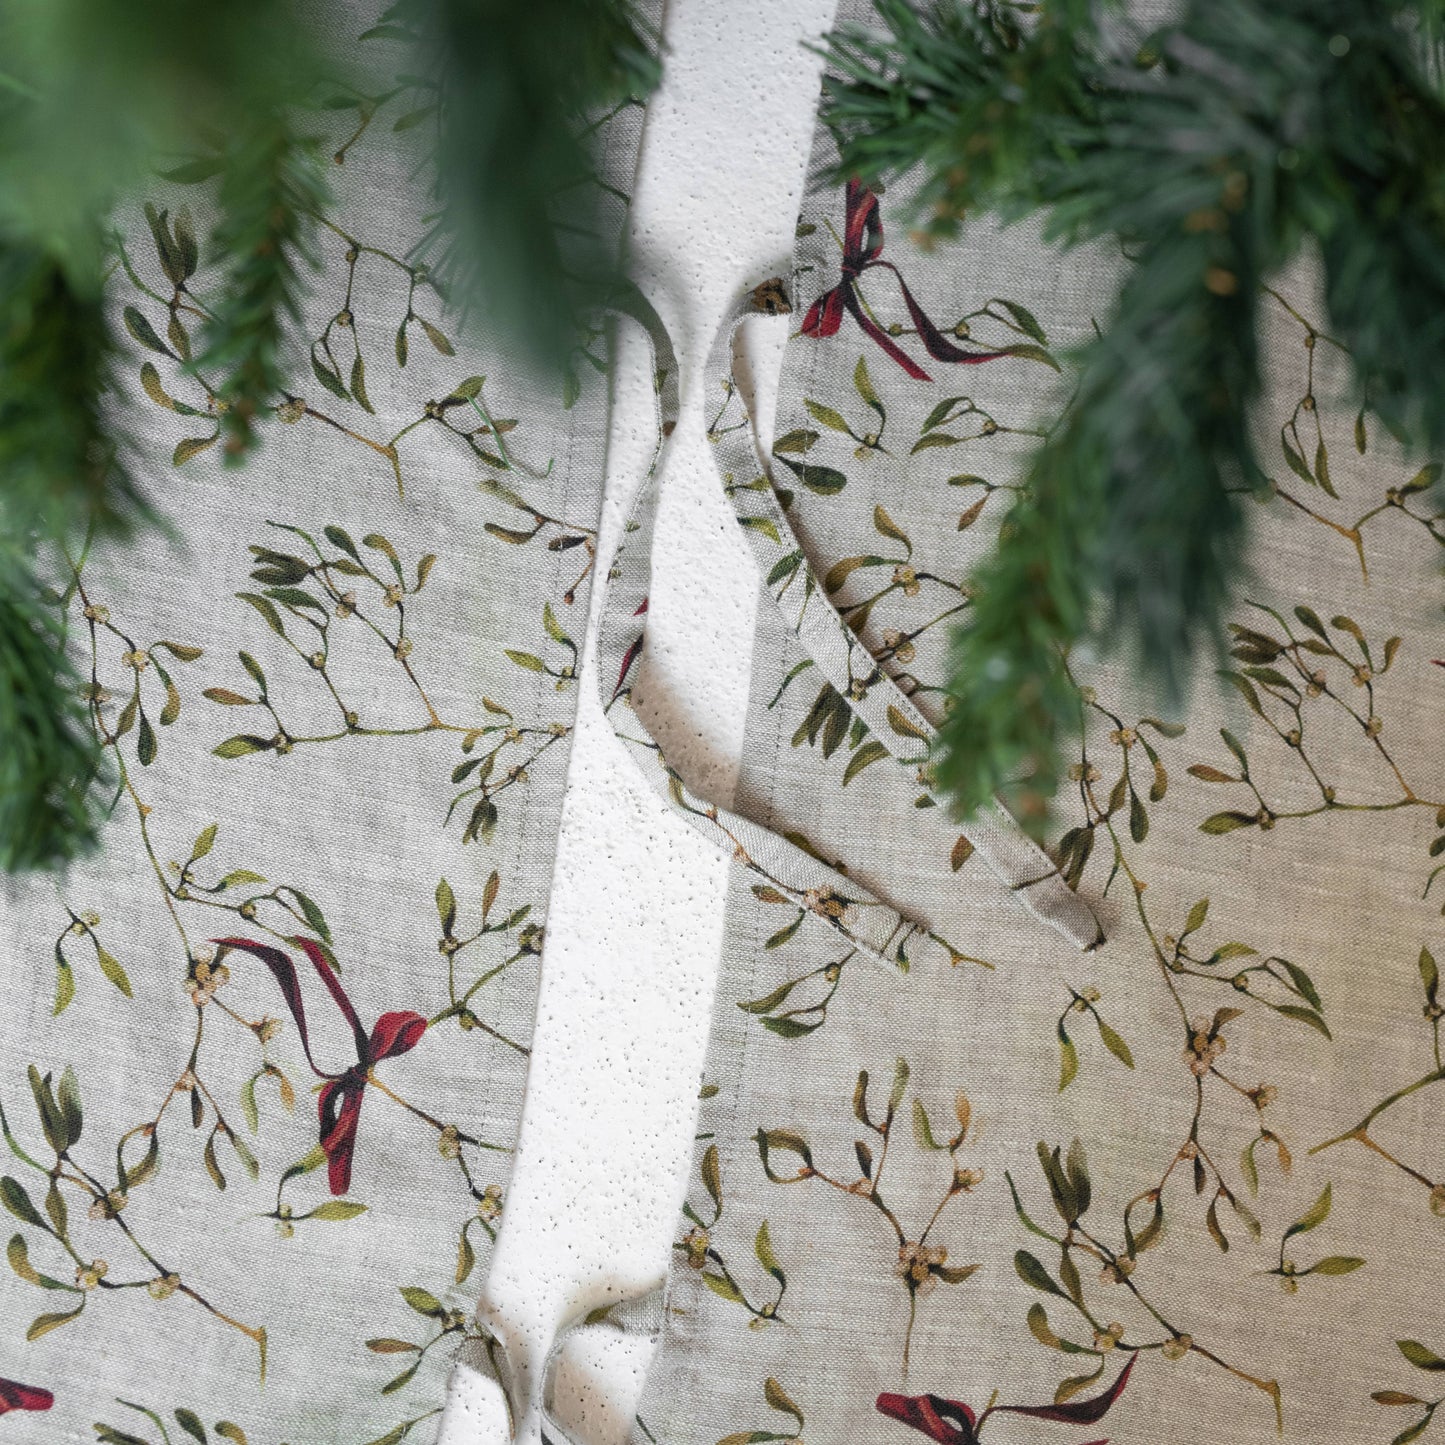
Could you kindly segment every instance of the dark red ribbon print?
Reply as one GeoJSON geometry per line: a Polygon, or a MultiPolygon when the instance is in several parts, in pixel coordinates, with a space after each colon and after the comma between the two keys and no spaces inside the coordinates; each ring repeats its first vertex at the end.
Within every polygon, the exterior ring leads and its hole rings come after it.
{"type": "MultiPolygon", "coordinates": [[[[622,693],[629,672],[643,650],[645,638],[640,634],[632,643],[626,651],[609,705],[622,693]]],[[[645,597],[632,615],[641,617],[648,612],[649,599],[645,597]]]]}
{"type": "Polygon", "coordinates": [[[211,940],[221,947],[245,951],[259,958],[271,972],[294,1019],[308,1063],[317,1077],[327,1081],[318,1093],[319,1140],[328,1162],[328,1181],[332,1195],[342,1195],[348,1191],[359,1122],[369,1070],[380,1061],[407,1053],[418,1044],[429,1023],[418,1013],[403,1011],[382,1013],[368,1036],[340,981],[319,945],[313,940],[298,936],[290,940],[305,952],[352,1032],[358,1062],[338,1074],[321,1069],[312,1056],[301,990],[296,968],[289,956],[279,949],[249,939],[227,938],[211,940]]]}
{"type": "Polygon", "coordinates": [[[29,1386],[0,1377],[0,1416],[15,1410],[40,1412],[50,1410],[54,1403],[54,1396],[50,1391],[39,1387],[29,1386]]]}
{"type": "MultiPolygon", "coordinates": [[[[1095,1423],[1105,1415],[1123,1391],[1138,1357],[1133,1355],[1108,1390],[1090,1399],[1060,1404],[1039,1406],[993,1405],[979,1416],[965,1403],[929,1394],[910,1397],[886,1392],[877,1397],[876,1406],[880,1413],[923,1433],[938,1445],[977,1445],[979,1428],[990,1413],[1005,1412],[1047,1421],[1079,1425],[1095,1423]]],[[[1107,1440],[1094,1440],[1086,1445],[1108,1445],[1107,1440]]]]}
{"type": "Polygon", "coordinates": [[[967,351],[953,344],[922,310],[895,265],[880,258],[885,241],[877,197],[856,179],[847,184],[845,227],[840,282],[813,302],[802,323],[802,334],[815,338],[831,337],[839,331],[844,310],[851,314],[865,333],[912,378],[926,382],[932,379],[867,313],[858,294],[858,283],[864,272],[877,268],[893,272],[903,299],[927,353],[936,360],[953,363],[972,364],[1000,358],[1009,352],[967,351]]]}

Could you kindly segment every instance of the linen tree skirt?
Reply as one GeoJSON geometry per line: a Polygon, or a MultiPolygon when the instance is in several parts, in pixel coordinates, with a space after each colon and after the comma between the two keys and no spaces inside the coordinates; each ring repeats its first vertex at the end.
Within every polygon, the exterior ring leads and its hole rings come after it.
{"type": "MultiPolygon", "coordinates": [[[[646,774],[736,861],[692,1182],[663,1301],[610,1311],[617,1328],[662,1332],[633,1439],[671,1444],[787,1440],[1235,1442],[1411,1439],[1431,1424],[1445,1331],[1435,1287],[1445,1195],[1432,1127],[1439,1080],[1437,840],[1445,823],[1439,731],[1438,518],[1422,493],[1431,478],[1345,401],[1347,371],[1305,271],[1278,279],[1260,436],[1278,457],[1221,683],[1203,663],[1185,715],[1154,720],[1119,665],[1074,657],[1086,735],[1047,855],[998,811],[960,832],[932,794],[925,753],[940,712],[945,640],[1038,438],[1069,401],[1067,351],[1107,315],[1118,259],[1046,249],[1029,230],[971,222],[962,243],[924,257],[905,243],[906,195],[838,185],[820,132],[789,274],[752,280],[736,312],[790,327],[770,462],[756,457],[725,331],[711,359],[719,474],[758,560],[762,590],[747,741],[735,813],[691,793],[647,732],[646,610],[654,476],[610,576],[599,655],[606,708],[646,774]]],[[[352,150],[308,324],[330,347],[239,486],[191,444],[167,484],[186,547],[82,558],[65,601],[82,658],[97,655],[96,717],[126,770],[103,856],[62,883],[15,890],[3,926],[37,980],[0,1027],[15,1236],[3,1311],[21,1362],[0,1401],[26,1411],[53,1387],[55,1424],[78,1437],[100,1418],[117,1439],[231,1421],[250,1442],[398,1441],[434,1433],[446,1365],[459,1347],[508,1376],[472,1308],[503,1198],[522,1085],[600,480],[606,378],[580,364],[577,395],[546,396],[499,357],[461,362],[440,303],[396,261],[421,229],[403,155],[369,135],[352,150]]],[[[212,425],[154,413],[206,402],[176,362],[168,302],[189,250],[175,229],[179,191],[160,235],[137,223],[116,304],[136,307],[129,406],[164,455],[212,425]]],[[[677,368],[664,334],[635,298],[657,344],[662,435],[676,411],[677,368]]],[[[608,175],[631,172],[637,114],[608,134],[608,175]]]]}

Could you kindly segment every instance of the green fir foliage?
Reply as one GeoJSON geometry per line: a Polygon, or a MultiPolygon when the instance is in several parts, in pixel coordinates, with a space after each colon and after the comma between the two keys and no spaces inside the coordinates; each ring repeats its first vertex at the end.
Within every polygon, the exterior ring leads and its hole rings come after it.
{"type": "Polygon", "coordinates": [[[378,29],[410,45],[413,66],[437,78],[438,105],[423,123],[435,126],[436,221],[420,251],[456,299],[479,309],[482,324],[500,325],[522,349],[555,366],[575,339],[579,314],[605,300],[618,281],[617,237],[603,218],[619,199],[599,181],[588,141],[597,123],[649,94],[660,80],[659,37],[648,32],[627,0],[421,0],[398,0],[378,29]]]}
{"type": "Polygon", "coordinates": [[[1222,619],[1244,551],[1248,497],[1269,482],[1252,446],[1247,418],[1261,382],[1257,343],[1264,282],[1308,245],[1320,256],[1331,326],[1355,356],[1359,396],[1410,446],[1439,451],[1445,430],[1445,176],[1437,157],[1445,120],[1437,56],[1442,6],[1435,0],[1192,0],[1165,29],[1143,34],[1118,9],[1081,0],[875,0],[880,26],[842,28],[829,37],[826,115],[841,144],[840,173],[876,182],[919,171],[918,224],[936,240],[955,235],[966,214],[1041,215],[1045,236],[1066,245],[1112,239],[1128,259],[1119,296],[1096,339],[1079,353],[1080,385],[1066,416],[1036,453],[996,555],[981,568],[972,619],[953,640],[951,709],[941,733],[940,780],[966,814],[1001,793],[1032,828],[1042,829],[1059,776],[1062,743],[1079,729],[1078,696],[1065,671],[1071,648],[1133,652],[1165,697],[1179,693],[1197,650],[1220,647],[1222,619]]]}

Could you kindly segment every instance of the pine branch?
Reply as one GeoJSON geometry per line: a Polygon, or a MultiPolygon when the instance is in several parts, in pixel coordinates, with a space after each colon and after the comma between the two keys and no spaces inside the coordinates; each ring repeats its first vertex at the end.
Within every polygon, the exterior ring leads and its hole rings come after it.
{"type": "Polygon", "coordinates": [[[0,738],[0,870],[11,872],[57,868],[90,850],[96,842],[96,822],[87,795],[102,766],[80,699],[80,681],[65,657],[62,637],[52,609],[46,607],[29,559],[9,540],[0,549],[0,738]]]}
{"type": "Polygon", "coordinates": [[[320,71],[313,44],[314,26],[297,0],[212,0],[201,24],[191,0],[148,0],[144,6],[117,5],[111,0],[8,0],[0,9],[0,69],[15,85],[0,85],[0,161],[6,184],[0,188],[0,219],[11,232],[46,239],[47,249],[66,256],[75,236],[87,236],[121,196],[143,187],[165,158],[196,149],[203,138],[245,133],[256,116],[274,114],[304,97],[320,71]]]}
{"type": "Polygon", "coordinates": [[[565,358],[583,314],[606,300],[620,282],[617,228],[604,219],[616,201],[599,180],[589,125],[605,113],[646,96],[660,80],[659,38],[644,27],[629,0],[536,0],[522,7],[509,0],[404,0],[388,12],[388,23],[401,28],[413,46],[414,66],[441,80],[435,187],[440,207],[439,223],[417,254],[429,260],[455,302],[479,313],[482,324],[498,327],[526,353],[554,367],[565,358]]]}
{"type": "MultiPolygon", "coordinates": [[[[283,119],[275,115],[259,122],[227,150],[222,161],[218,202],[222,216],[211,238],[214,253],[225,258],[225,281],[195,362],[196,369],[224,376],[218,386],[227,461],[240,462],[256,444],[255,418],[287,388],[286,325],[300,322],[303,293],[301,266],[316,267],[315,218],[325,206],[329,194],[315,143],[297,137],[283,119]]],[[[193,248],[177,247],[175,284],[182,285],[196,267],[193,248]]]]}
{"type": "MultiPolygon", "coordinates": [[[[0,868],[48,866],[72,857],[95,836],[85,791],[98,766],[54,616],[27,559],[36,547],[149,519],[102,414],[110,345],[100,297],[102,258],[96,239],[107,215],[176,155],[206,154],[200,170],[219,176],[220,223],[213,239],[226,275],[196,362],[217,388],[228,459],[241,460],[256,443],[255,419],[287,389],[287,333],[298,317],[314,222],[327,198],[314,149],[283,120],[314,101],[319,75],[307,9],[295,0],[215,0],[198,26],[188,0],[154,0],[139,9],[105,0],[9,0],[0,10],[0,474],[5,571],[0,578],[0,868]]],[[[545,362],[563,360],[579,317],[618,284],[618,197],[598,179],[588,125],[656,86],[658,37],[642,27],[628,0],[401,0],[376,30],[410,45],[408,85],[443,94],[437,156],[438,196],[447,205],[432,245],[456,298],[545,362]]],[[[183,292],[199,261],[196,239],[184,214],[173,219],[146,209],[171,284],[183,292]]]]}
{"type": "Polygon", "coordinates": [[[0,740],[0,870],[51,868],[78,856],[94,843],[95,826],[86,804],[87,788],[101,770],[99,752],[78,700],[79,680],[66,658],[56,616],[35,572],[34,553],[41,542],[66,536],[80,517],[94,530],[120,535],[150,516],[123,464],[122,445],[106,429],[100,402],[110,383],[111,347],[98,290],[99,266],[89,270],[95,290],[79,289],[57,261],[33,245],[0,242],[0,740]]]}
{"type": "MultiPolygon", "coordinates": [[[[217,4],[199,28],[182,0],[157,0],[141,13],[100,0],[16,0],[0,9],[0,172],[0,457],[0,847],[0,870],[54,868],[85,852],[96,840],[93,786],[106,769],[79,700],[80,680],[65,656],[63,632],[33,559],[43,547],[79,537],[123,536],[136,526],[155,522],[126,466],[128,448],[103,400],[111,385],[112,346],[102,298],[101,227],[120,193],[143,182],[160,157],[191,146],[209,128],[232,134],[248,119],[295,97],[311,72],[305,39],[287,0],[217,4]]],[[[277,303],[256,284],[251,287],[253,306],[277,303]]]]}
{"type": "Polygon", "coordinates": [[[1445,176],[1433,159],[1445,107],[1429,73],[1441,7],[1433,0],[1192,0],[1177,24],[1144,36],[1079,0],[1045,0],[1029,29],[1005,0],[935,0],[918,10],[904,0],[875,0],[884,32],[848,27],[829,39],[828,117],[840,141],[841,173],[877,182],[921,166],[920,226],[937,239],[955,235],[965,213],[992,210],[1009,219],[1042,210],[1045,236],[1069,244],[1111,236],[1133,260],[1104,333],[1080,353],[1081,388],[1067,416],[1036,455],[994,558],[980,570],[972,619],[954,638],[949,714],[941,733],[940,779],[967,813],[1000,792],[1039,830],[1059,776],[1061,742],[1078,730],[1078,700],[1065,671],[1069,648],[1132,649],[1165,698],[1176,699],[1198,647],[1216,647],[1246,537],[1241,499],[1267,479],[1249,441],[1248,414],[1259,387],[1256,335],[1262,283],[1313,238],[1323,259],[1332,324],[1356,355],[1359,389],[1388,423],[1422,449],[1445,446],[1445,176]]]}
{"type": "Polygon", "coordinates": [[[124,466],[121,447],[102,415],[102,396],[110,387],[113,350],[101,299],[98,259],[80,267],[84,280],[75,282],[69,269],[38,245],[0,235],[0,504],[9,536],[33,531],[50,538],[64,536],[80,517],[105,530],[122,531],[147,516],[141,497],[124,466]]]}

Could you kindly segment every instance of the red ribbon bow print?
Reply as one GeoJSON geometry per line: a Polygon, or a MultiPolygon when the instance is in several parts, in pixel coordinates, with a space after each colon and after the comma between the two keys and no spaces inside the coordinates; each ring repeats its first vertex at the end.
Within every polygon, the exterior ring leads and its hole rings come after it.
{"type": "Polygon", "coordinates": [[[25,1385],[0,1377],[0,1415],[15,1411],[49,1411],[54,1403],[54,1396],[49,1390],[25,1385]]]}
{"type": "Polygon", "coordinates": [[[261,959],[275,978],[295,1022],[308,1063],[317,1077],[327,1081],[318,1094],[319,1141],[328,1161],[328,1182],[333,1196],[348,1192],[362,1103],[370,1069],[379,1062],[409,1052],[419,1042],[429,1022],[416,1012],[403,1011],[382,1013],[368,1035],[331,964],[315,941],[299,936],[290,940],[305,952],[352,1031],[358,1060],[338,1075],[321,1069],[312,1057],[300,985],[294,964],[282,950],[240,937],[211,940],[221,947],[246,951],[261,959]]]}
{"type": "MultiPolygon", "coordinates": [[[[1045,1406],[993,1405],[979,1416],[965,1403],[933,1395],[906,1396],[889,1393],[880,1394],[875,1402],[879,1412],[925,1434],[938,1445],[977,1445],[979,1428],[990,1413],[1006,1412],[1054,1422],[1092,1425],[1104,1416],[1122,1393],[1138,1357],[1133,1355],[1108,1390],[1088,1400],[1045,1406]]],[[[1087,1445],[1108,1445],[1108,1440],[1094,1440],[1087,1445]]]]}
{"type": "Polygon", "coordinates": [[[1006,356],[1007,352],[969,352],[953,344],[922,310],[894,264],[880,259],[885,239],[876,195],[855,179],[847,184],[845,230],[840,282],[812,303],[802,324],[802,334],[815,338],[831,337],[839,331],[844,309],[853,316],[865,333],[914,380],[932,381],[928,374],[868,315],[856,290],[863,272],[877,267],[893,272],[914,325],[929,355],[939,361],[972,365],[1006,356]]]}
{"type": "MultiPolygon", "coordinates": [[[[645,638],[641,635],[632,642],[624,656],[614,690],[608,705],[614,702],[622,692],[630,670],[641,654],[644,646],[645,638]]],[[[645,597],[632,616],[644,616],[648,611],[649,599],[645,597]]]]}

